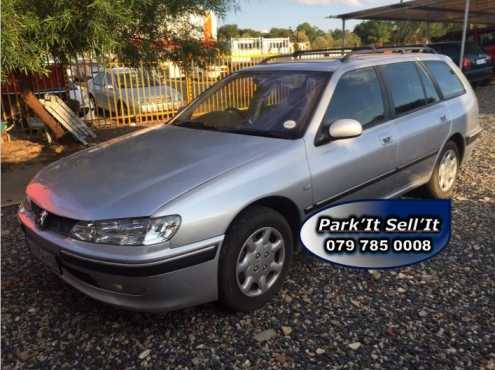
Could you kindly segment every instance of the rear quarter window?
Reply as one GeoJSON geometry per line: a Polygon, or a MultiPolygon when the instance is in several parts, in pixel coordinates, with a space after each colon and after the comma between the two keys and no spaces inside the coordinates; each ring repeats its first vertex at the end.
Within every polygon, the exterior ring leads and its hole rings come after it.
{"type": "Polygon", "coordinates": [[[387,64],[383,66],[383,75],[387,86],[390,92],[392,98],[394,110],[396,114],[403,114],[416,109],[426,104],[425,94],[415,62],[404,62],[402,63],[387,64]]]}
{"type": "Polygon", "coordinates": [[[448,99],[465,93],[464,87],[462,83],[453,70],[445,62],[439,61],[425,61],[424,63],[429,70],[433,78],[436,80],[444,98],[448,99]]]}

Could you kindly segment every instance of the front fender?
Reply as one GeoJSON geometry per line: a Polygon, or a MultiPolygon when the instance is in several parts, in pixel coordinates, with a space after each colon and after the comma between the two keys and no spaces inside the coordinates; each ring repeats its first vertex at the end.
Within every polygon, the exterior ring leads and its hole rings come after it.
{"type": "Polygon", "coordinates": [[[223,235],[234,218],[247,206],[260,199],[271,196],[281,196],[292,200],[298,207],[300,211],[312,202],[312,193],[310,183],[310,177],[303,140],[297,140],[287,149],[268,158],[249,163],[226,174],[210,181],[182,195],[159,209],[153,217],[174,214],[179,214],[182,218],[182,224],[179,230],[172,240],[172,247],[182,245],[216,236],[223,235]]]}

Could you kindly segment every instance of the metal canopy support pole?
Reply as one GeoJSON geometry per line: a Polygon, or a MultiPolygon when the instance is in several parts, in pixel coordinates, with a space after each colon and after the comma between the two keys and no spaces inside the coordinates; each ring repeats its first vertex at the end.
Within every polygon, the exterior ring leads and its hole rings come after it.
{"type": "Polygon", "coordinates": [[[345,32],[345,25],[346,21],[345,18],[342,18],[342,52],[344,51],[345,45],[345,41],[346,37],[345,32]]]}
{"type": "Polygon", "coordinates": [[[461,47],[459,63],[459,68],[461,68],[462,70],[464,56],[465,52],[465,45],[466,41],[467,31],[469,16],[470,4],[470,0],[466,0],[465,5],[464,19],[463,30],[461,47]]]}

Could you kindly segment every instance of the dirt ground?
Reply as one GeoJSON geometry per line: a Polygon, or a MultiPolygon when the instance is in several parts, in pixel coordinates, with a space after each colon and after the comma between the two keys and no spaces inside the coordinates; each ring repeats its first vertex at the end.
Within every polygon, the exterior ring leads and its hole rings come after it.
{"type": "MultiPolygon", "coordinates": [[[[19,138],[1,143],[1,205],[3,206],[15,204],[21,201],[24,196],[24,190],[31,178],[42,168],[49,163],[80,150],[86,147],[76,142],[70,138],[63,139],[63,144],[56,144],[48,145],[39,139],[31,139],[19,138]]],[[[107,141],[111,139],[143,128],[144,127],[121,127],[123,128],[100,129],[96,129],[97,139],[95,143],[107,141]]]]}

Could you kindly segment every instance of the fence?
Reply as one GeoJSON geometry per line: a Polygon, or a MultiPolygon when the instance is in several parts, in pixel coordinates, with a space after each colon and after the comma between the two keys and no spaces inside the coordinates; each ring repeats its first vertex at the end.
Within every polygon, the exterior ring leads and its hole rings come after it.
{"type": "MultiPolygon", "coordinates": [[[[115,63],[103,65],[91,59],[79,58],[67,67],[53,63],[50,67],[51,72],[47,77],[33,76],[32,80],[38,82],[34,86],[36,94],[41,96],[48,92],[60,95],[81,117],[85,122],[96,128],[142,125],[150,125],[168,121],[184,105],[188,103],[220,79],[231,73],[258,63],[267,56],[256,58],[251,57],[241,61],[226,56],[216,58],[200,64],[192,63],[187,70],[183,70],[175,63],[168,61],[152,65],[142,65],[138,67],[131,67],[115,63]]],[[[19,128],[29,131],[44,126],[24,107],[14,80],[12,79],[2,86],[2,121],[8,125],[15,125],[19,128]]],[[[248,84],[239,83],[233,87],[232,96],[240,99],[247,94],[242,90],[254,88],[248,84]]],[[[329,56],[327,52],[324,56],[329,56]]]]}
{"type": "MultiPolygon", "coordinates": [[[[32,76],[34,92],[40,97],[47,93],[53,93],[62,97],[81,117],[85,122],[95,127],[113,127],[135,125],[150,125],[169,120],[184,105],[188,103],[220,79],[233,72],[259,63],[260,59],[252,59],[235,63],[230,57],[221,57],[199,64],[193,62],[186,71],[173,62],[131,67],[115,63],[102,65],[93,60],[80,58],[75,62],[62,68],[56,63],[49,66],[49,76],[32,76]],[[63,77],[59,76],[63,71],[63,77]]],[[[34,128],[41,127],[41,124],[25,106],[20,98],[20,92],[13,76],[2,85],[2,121],[10,125],[15,124],[17,128],[29,131],[34,128]]]]}

